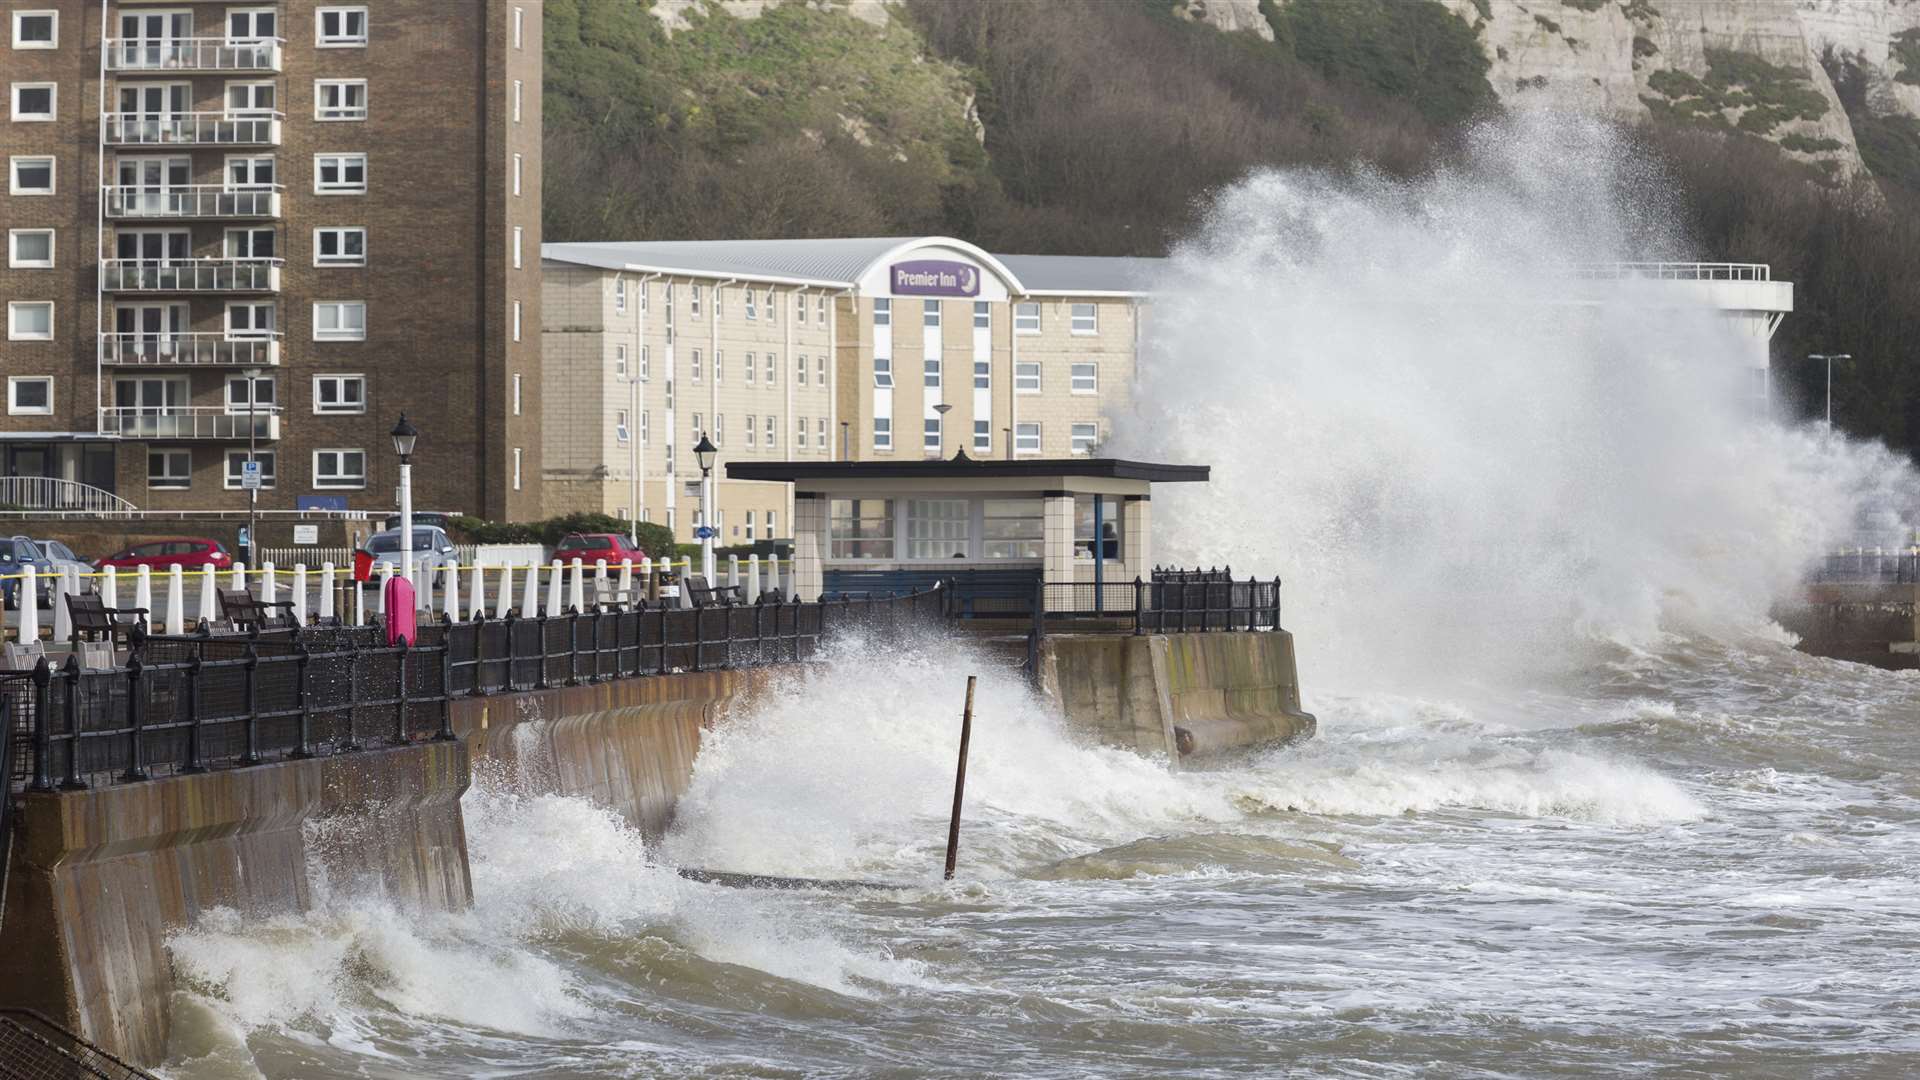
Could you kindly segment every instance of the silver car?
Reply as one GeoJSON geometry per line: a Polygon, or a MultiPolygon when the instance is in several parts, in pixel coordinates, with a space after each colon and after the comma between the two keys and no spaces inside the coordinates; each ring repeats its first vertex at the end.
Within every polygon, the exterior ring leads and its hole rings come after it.
{"type": "MultiPolygon", "coordinates": [[[[96,582],[87,576],[95,572],[91,564],[75,555],[69,547],[60,541],[47,539],[35,539],[35,543],[44,557],[44,564],[37,568],[42,574],[56,573],[70,568],[82,576],[77,581],[81,593],[97,592],[96,582]]],[[[39,601],[42,606],[49,606],[52,584],[50,580],[42,580],[39,584],[39,601]]]]}
{"type": "MultiPolygon", "coordinates": [[[[437,526],[424,526],[416,525],[413,530],[413,557],[416,570],[416,581],[424,588],[430,588],[434,579],[428,575],[438,572],[442,566],[455,562],[456,549],[444,529],[437,526]]],[[[392,529],[376,533],[369,537],[363,548],[372,556],[376,570],[381,562],[391,563],[398,569],[403,559],[400,529],[392,529]]]]}

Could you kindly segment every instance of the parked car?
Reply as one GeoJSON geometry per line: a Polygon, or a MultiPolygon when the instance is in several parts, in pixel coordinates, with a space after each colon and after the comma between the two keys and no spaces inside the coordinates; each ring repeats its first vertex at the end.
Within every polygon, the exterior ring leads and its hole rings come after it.
{"type": "MultiPolygon", "coordinates": [[[[89,562],[79,557],[63,542],[49,539],[36,539],[36,544],[49,561],[51,570],[56,573],[70,569],[84,575],[91,574],[94,570],[89,562]]],[[[41,606],[49,606],[51,602],[52,586],[50,580],[39,583],[39,599],[41,606]]],[[[78,582],[83,593],[97,591],[92,579],[83,576],[78,582]]]]}
{"type": "Polygon", "coordinates": [[[100,560],[96,565],[102,570],[110,566],[118,570],[136,570],[143,565],[158,571],[177,565],[189,570],[197,570],[210,566],[218,570],[231,568],[233,561],[231,554],[219,541],[205,538],[179,538],[138,544],[100,560]]]}
{"type": "Polygon", "coordinates": [[[637,564],[646,556],[646,552],[632,544],[626,534],[594,533],[575,533],[565,537],[555,546],[555,557],[566,563],[577,557],[589,567],[602,558],[611,566],[617,566],[624,560],[630,559],[637,564]]]}
{"type": "MultiPolygon", "coordinates": [[[[442,527],[416,525],[413,530],[412,551],[417,573],[416,581],[424,584],[431,580],[424,575],[436,572],[444,565],[455,562],[455,547],[442,527]]],[[[362,550],[371,555],[375,566],[382,562],[389,562],[398,567],[403,558],[401,536],[399,529],[391,529],[370,535],[362,550]]]]}
{"type": "MultiPolygon", "coordinates": [[[[52,576],[59,567],[71,564],[62,561],[44,547],[43,543],[20,534],[0,541],[0,574],[7,575],[0,583],[0,597],[8,608],[16,608],[19,603],[20,576],[29,566],[40,576],[36,584],[36,602],[39,607],[50,604],[52,576]]],[[[59,550],[70,559],[72,554],[62,545],[59,550]]],[[[79,566],[84,570],[85,564],[79,566]]]]}

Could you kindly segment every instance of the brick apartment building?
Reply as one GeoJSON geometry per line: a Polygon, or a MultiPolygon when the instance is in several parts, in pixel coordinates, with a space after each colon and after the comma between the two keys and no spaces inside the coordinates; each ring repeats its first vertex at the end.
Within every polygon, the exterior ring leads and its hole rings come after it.
{"type": "Polygon", "coordinates": [[[387,433],[403,410],[420,430],[415,505],[512,519],[539,513],[542,0],[234,0],[0,0],[0,159],[8,169],[0,216],[7,243],[0,284],[6,315],[0,358],[7,398],[0,419],[0,469],[8,476],[49,476],[110,491],[141,509],[243,509],[242,466],[252,452],[266,477],[260,507],[390,508],[398,469],[387,433]]]}

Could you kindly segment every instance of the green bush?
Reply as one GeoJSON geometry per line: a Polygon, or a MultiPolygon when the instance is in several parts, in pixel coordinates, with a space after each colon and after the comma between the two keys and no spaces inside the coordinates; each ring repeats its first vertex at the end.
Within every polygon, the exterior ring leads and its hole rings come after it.
{"type": "Polygon", "coordinates": [[[1497,100],[1486,77],[1490,64],[1473,29],[1441,4],[1428,0],[1296,0],[1282,7],[1262,7],[1280,40],[1291,41],[1296,57],[1331,80],[1366,86],[1409,104],[1431,121],[1455,123],[1494,106],[1497,100]]]}
{"type": "Polygon", "coordinates": [[[451,531],[460,539],[477,544],[541,544],[551,547],[571,533],[636,533],[638,546],[651,557],[658,558],[673,550],[675,546],[671,532],[663,526],[648,522],[639,523],[636,528],[628,521],[605,514],[581,512],[532,522],[495,522],[464,516],[454,518],[451,531]]]}

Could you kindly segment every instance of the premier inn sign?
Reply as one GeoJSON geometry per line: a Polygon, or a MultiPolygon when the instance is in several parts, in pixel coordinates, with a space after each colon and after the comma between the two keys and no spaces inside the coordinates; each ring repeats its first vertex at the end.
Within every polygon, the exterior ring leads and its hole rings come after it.
{"type": "Polygon", "coordinates": [[[945,297],[973,297],[979,295],[980,272],[976,267],[962,262],[939,260],[917,260],[893,264],[890,268],[891,292],[896,295],[945,297]]]}

